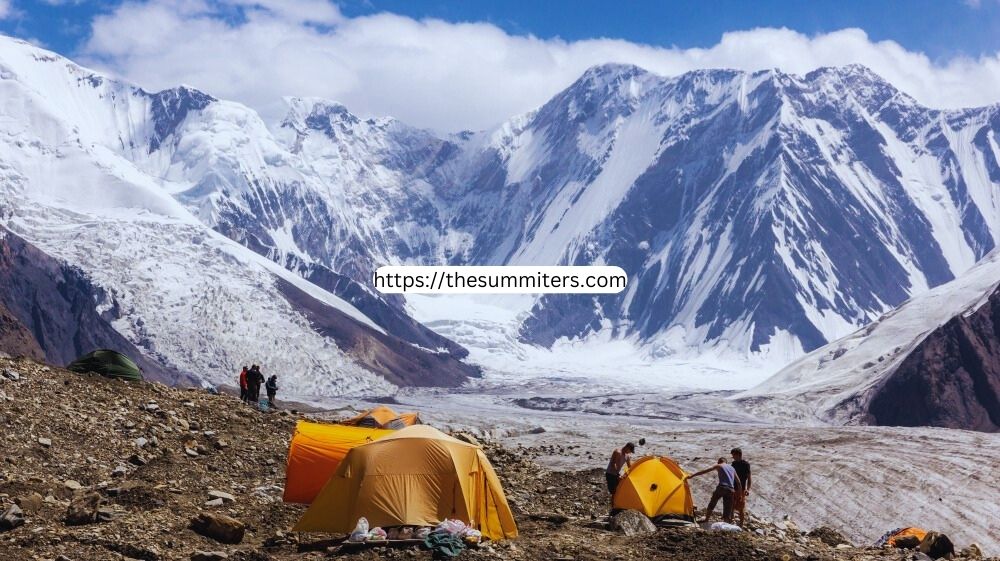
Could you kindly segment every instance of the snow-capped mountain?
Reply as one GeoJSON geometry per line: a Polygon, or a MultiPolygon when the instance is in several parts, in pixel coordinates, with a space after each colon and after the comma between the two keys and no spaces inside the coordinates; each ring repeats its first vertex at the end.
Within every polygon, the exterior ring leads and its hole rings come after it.
{"type": "Polygon", "coordinates": [[[767,416],[824,422],[916,426],[928,425],[996,432],[1000,426],[1000,250],[995,250],[959,278],[919,295],[864,328],[801,357],[758,386],[734,396],[744,406],[767,416]]]}
{"type": "Polygon", "coordinates": [[[702,71],[670,79],[653,76],[634,67],[596,68],[540,110],[507,144],[505,192],[531,193],[528,219],[507,226],[518,239],[505,262],[611,263],[629,272],[630,288],[620,295],[596,298],[550,297],[539,303],[524,328],[526,338],[544,342],[605,326],[646,339],[668,352],[689,347],[796,355],[852,331],[915,294],[954,278],[993,248],[1000,226],[998,209],[1000,111],[998,107],[952,112],[928,110],[862,67],[823,69],[802,77],[773,72],[702,71]]]}
{"type": "MultiPolygon", "coordinates": [[[[97,314],[144,354],[164,368],[210,382],[231,384],[239,367],[255,361],[282,378],[287,393],[338,394],[348,392],[387,393],[399,385],[455,385],[478,370],[459,361],[464,351],[383,303],[370,316],[356,306],[266,258],[278,258],[252,243],[257,240],[278,244],[277,220],[289,217],[274,210],[276,192],[316,197],[307,177],[296,169],[297,161],[273,140],[260,120],[251,110],[184,87],[155,93],[98,75],[50,53],[16,40],[0,40],[0,214],[7,229],[83,275],[94,287],[92,304],[97,314]]],[[[35,325],[45,306],[21,308],[21,323],[35,325]]],[[[37,341],[48,355],[53,350],[44,339],[37,341]]],[[[63,328],[72,333],[80,327],[71,323],[63,328]]],[[[327,219],[340,223],[332,209],[327,219]]]]}
{"type": "MultiPolygon", "coordinates": [[[[821,69],[802,77],[776,72],[698,71],[667,79],[631,66],[610,65],[594,68],[542,107],[489,131],[438,138],[392,120],[361,120],[334,103],[294,100],[278,139],[305,160],[312,171],[346,193],[371,260],[376,263],[569,264],[613,264],[625,268],[632,282],[623,294],[597,297],[556,296],[539,299],[520,325],[521,339],[542,345],[602,333],[642,342],[652,356],[718,354],[766,356],[777,366],[871,321],[911,296],[954,278],[994,248],[1000,226],[999,107],[944,112],[926,108],[861,66],[821,69]]],[[[317,244],[295,241],[315,258],[330,262],[317,244]]]]}
{"type": "MultiPolygon", "coordinates": [[[[776,367],[864,325],[903,302],[966,271],[995,246],[1000,226],[1000,106],[949,112],[926,108],[863,67],[828,68],[801,77],[774,71],[702,70],[667,79],[626,64],[595,67],[543,106],[486,131],[441,136],[388,118],[362,119],[334,101],[288,98],[286,117],[270,125],[248,108],[184,87],[154,94],[87,70],[46,51],[7,38],[0,43],[5,189],[12,202],[7,225],[46,251],[87,268],[85,250],[61,248],[60,228],[99,216],[109,225],[118,219],[136,225],[136,210],[155,215],[142,227],[165,230],[164,218],[226,237],[281,267],[270,273],[317,287],[401,341],[461,358],[465,350],[410,318],[402,298],[380,296],[367,287],[371,271],[380,264],[614,264],[626,269],[631,283],[621,295],[522,298],[514,336],[535,345],[598,337],[634,342],[651,357],[694,356],[758,357],[776,367]]],[[[200,239],[178,226],[177,239],[200,239]]]]}

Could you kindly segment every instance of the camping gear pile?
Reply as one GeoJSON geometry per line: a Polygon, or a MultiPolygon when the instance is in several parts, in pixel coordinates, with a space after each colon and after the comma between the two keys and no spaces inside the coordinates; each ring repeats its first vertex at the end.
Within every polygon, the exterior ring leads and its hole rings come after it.
{"type": "Polygon", "coordinates": [[[930,532],[924,529],[915,527],[907,527],[892,529],[877,540],[875,544],[876,547],[887,547],[903,549],[914,549],[934,559],[949,556],[955,553],[954,545],[946,535],[936,532],[930,532]]]}

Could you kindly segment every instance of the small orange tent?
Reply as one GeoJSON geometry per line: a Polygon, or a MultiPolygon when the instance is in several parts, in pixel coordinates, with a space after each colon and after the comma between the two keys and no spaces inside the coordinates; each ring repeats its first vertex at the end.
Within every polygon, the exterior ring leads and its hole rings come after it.
{"type": "Polygon", "coordinates": [[[394,431],[372,428],[353,427],[336,424],[318,423],[299,421],[290,444],[286,469],[286,482],[283,497],[284,502],[310,504],[337,468],[350,449],[391,435],[394,431]]]}
{"type": "Polygon", "coordinates": [[[460,441],[426,425],[406,427],[375,442],[359,446],[351,450],[292,531],[301,532],[350,533],[361,516],[373,526],[395,526],[402,525],[433,526],[448,518],[461,520],[491,539],[514,538],[517,534],[517,528],[498,477],[480,447],[460,441]]]}
{"type": "Polygon", "coordinates": [[[641,458],[633,462],[631,467],[621,480],[614,494],[612,501],[614,509],[631,509],[640,511],[650,518],[666,516],[693,520],[694,514],[693,498],[683,470],[671,458],[650,456],[641,458]]]}
{"type": "Polygon", "coordinates": [[[344,425],[398,430],[399,429],[421,423],[418,413],[409,413],[399,414],[392,409],[383,405],[379,405],[369,410],[365,411],[354,417],[343,421],[344,425]]]}

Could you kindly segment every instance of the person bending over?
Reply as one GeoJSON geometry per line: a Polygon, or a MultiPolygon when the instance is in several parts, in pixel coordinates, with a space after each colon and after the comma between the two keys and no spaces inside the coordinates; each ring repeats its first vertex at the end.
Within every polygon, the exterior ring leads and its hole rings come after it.
{"type": "Polygon", "coordinates": [[[708,522],[719,500],[723,501],[723,521],[731,524],[733,520],[733,508],[735,494],[743,492],[742,484],[733,466],[727,464],[725,457],[720,457],[716,465],[691,475],[687,478],[694,478],[715,471],[719,477],[719,482],[709,502],[703,523],[708,522]]]}

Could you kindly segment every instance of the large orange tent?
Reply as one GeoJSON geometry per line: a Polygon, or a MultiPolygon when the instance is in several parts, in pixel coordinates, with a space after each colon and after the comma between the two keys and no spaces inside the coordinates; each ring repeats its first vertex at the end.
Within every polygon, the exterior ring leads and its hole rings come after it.
{"type": "Polygon", "coordinates": [[[493,540],[517,537],[517,528],[498,477],[480,447],[460,441],[426,425],[417,425],[402,429],[377,441],[351,449],[332,477],[293,529],[300,532],[351,533],[360,517],[365,517],[371,525],[384,527],[401,525],[434,526],[448,518],[461,520],[493,540]]]}
{"type": "Polygon", "coordinates": [[[319,423],[298,421],[289,449],[286,470],[286,482],[283,497],[284,502],[310,504],[321,490],[351,448],[380,439],[394,433],[390,430],[346,426],[338,424],[319,423]]]}
{"type": "Polygon", "coordinates": [[[630,509],[642,512],[650,519],[665,516],[693,520],[694,516],[693,498],[684,472],[675,461],[667,457],[647,456],[634,461],[631,467],[619,482],[612,500],[614,509],[630,509]]]}
{"type": "Polygon", "coordinates": [[[343,421],[343,425],[390,429],[397,430],[409,426],[421,423],[418,413],[407,413],[399,414],[392,409],[384,405],[380,405],[363,412],[352,418],[343,421]]]}

